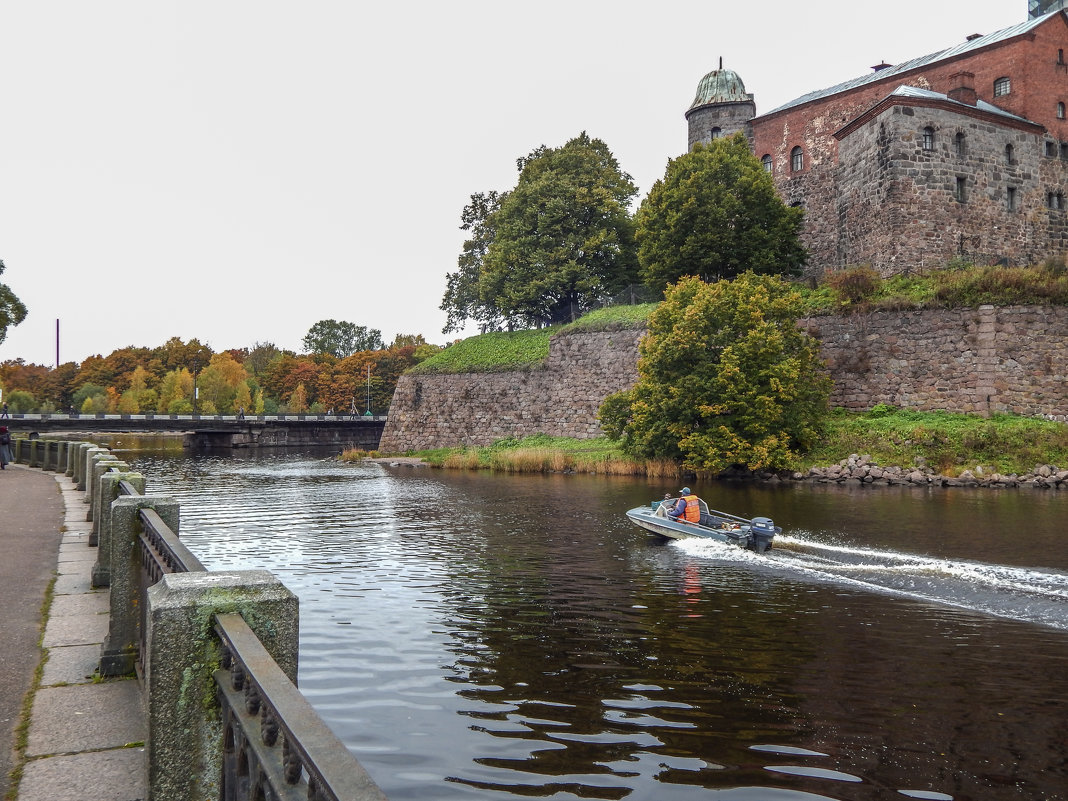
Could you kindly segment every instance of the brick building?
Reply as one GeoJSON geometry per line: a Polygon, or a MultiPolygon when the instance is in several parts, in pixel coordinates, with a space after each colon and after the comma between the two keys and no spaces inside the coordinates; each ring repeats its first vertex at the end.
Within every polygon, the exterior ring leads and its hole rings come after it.
{"type": "Polygon", "coordinates": [[[1029,20],[994,33],[974,36],[943,51],[895,65],[879,64],[871,73],[796,99],[756,117],[754,99],[737,75],[721,66],[704,77],[688,113],[689,145],[743,130],[788,203],[801,205],[807,213],[803,238],[810,251],[810,272],[868,263],[884,275],[942,265],[959,255],[981,262],[1030,263],[1055,255],[1068,255],[1068,11],[1060,10],[1061,0],[1031,0],[1029,20]]]}

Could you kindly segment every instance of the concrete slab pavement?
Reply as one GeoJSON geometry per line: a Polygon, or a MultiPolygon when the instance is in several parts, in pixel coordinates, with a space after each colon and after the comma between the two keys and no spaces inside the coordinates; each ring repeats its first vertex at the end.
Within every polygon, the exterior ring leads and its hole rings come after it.
{"type": "MultiPolygon", "coordinates": [[[[108,630],[109,590],[91,589],[89,580],[97,549],[87,545],[92,524],[85,521],[84,493],[78,491],[68,477],[15,466],[16,470],[33,476],[59,487],[63,510],[61,539],[55,520],[41,521],[41,527],[51,526],[59,539],[52,548],[52,566],[57,574],[53,601],[42,642],[48,658],[32,704],[22,776],[17,795],[18,801],[62,801],[91,798],[97,801],[139,801],[147,796],[144,741],[146,736],[146,721],[140,688],[135,678],[101,681],[95,672],[102,643],[108,630]]],[[[37,492],[48,494],[37,479],[33,480],[37,492]]],[[[39,609],[44,593],[43,587],[36,602],[39,609]]],[[[42,549],[48,536],[41,532],[42,549]]],[[[5,500],[0,487],[0,504],[5,500]]]]}

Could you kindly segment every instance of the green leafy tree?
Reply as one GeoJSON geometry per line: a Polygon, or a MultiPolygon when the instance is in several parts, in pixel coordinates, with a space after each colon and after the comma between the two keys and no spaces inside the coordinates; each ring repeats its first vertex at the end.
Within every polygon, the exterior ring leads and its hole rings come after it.
{"type": "MultiPolygon", "coordinates": [[[[72,404],[77,410],[94,411],[90,402],[90,408],[85,408],[86,401],[98,397],[102,399],[106,398],[106,387],[91,383],[84,383],[74,393],[72,397],[72,404]]],[[[102,401],[101,402],[106,406],[106,402],[102,401]]]]}
{"type": "Polygon", "coordinates": [[[786,469],[798,453],[808,449],[816,442],[827,407],[830,383],[819,357],[818,343],[798,328],[796,322],[802,311],[800,294],[779,278],[746,272],[734,280],[710,284],[690,277],[667,289],[665,301],[650,316],[648,333],[640,345],[639,381],[631,390],[609,397],[600,409],[602,425],[611,438],[624,438],[624,449],[638,456],[676,459],[690,469],[717,473],[735,464],[756,469],[786,469]]]}
{"type": "Polygon", "coordinates": [[[446,291],[440,308],[447,313],[447,322],[442,333],[462,330],[468,319],[478,323],[483,333],[499,328],[505,321],[496,305],[491,301],[483,301],[480,295],[480,283],[486,255],[495,236],[494,215],[499,209],[501,202],[507,195],[492,191],[488,193],[476,193],[471,196],[471,202],[463,208],[461,230],[470,231],[470,238],[465,241],[459,258],[457,272],[446,274],[446,291]]]}
{"type": "Polygon", "coordinates": [[[504,194],[473,195],[471,204],[464,209],[462,228],[473,232],[458,260],[458,272],[447,275],[447,289],[441,308],[450,314],[445,331],[458,330],[467,319],[474,319],[486,330],[503,325],[544,325],[572,320],[637,279],[633,221],[628,208],[637,191],[629,175],[623,172],[605,143],[584,133],[556,149],[542,146],[516,162],[520,172],[516,188],[504,194]]]}
{"type": "Polygon", "coordinates": [[[332,355],[338,358],[344,358],[358,351],[379,349],[383,347],[383,343],[381,331],[354,324],[350,322],[328,319],[314,323],[302,341],[307,353],[318,354],[323,353],[332,355]]]}
{"type": "Polygon", "coordinates": [[[4,395],[4,400],[8,405],[10,412],[17,413],[27,413],[35,411],[38,407],[38,403],[33,394],[25,390],[14,390],[4,395]]]}
{"type": "Polygon", "coordinates": [[[642,280],[651,288],[661,290],[685,276],[697,276],[706,281],[729,278],[748,270],[759,274],[798,275],[808,256],[799,241],[803,210],[785,205],[779,196],[770,175],[753,155],[743,134],[715,140],[706,145],[697,144],[693,150],[669,162],[664,178],[656,182],[636,214],[636,237],[642,280]]]}
{"type": "Polygon", "coordinates": [[[637,278],[637,266],[634,244],[634,225],[628,206],[638,192],[630,176],[620,170],[619,164],[604,142],[582,133],[559,148],[541,147],[517,162],[521,172],[516,186],[503,200],[493,219],[495,236],[486,253],[480,285],[480,299],[497,307],[507,317],[515,317],[535,326],[572,321],[637,278]]]}
{"type": "MultiPolygon", "coordinates": [[[[26,318],[27,310],[25,306],[6,284],[0,283],[0,344],[5,340],[8,328],[20,324],[26,318]]],[[[6,269],[4,262],[0,259],[0,276],[6,269]]]]}

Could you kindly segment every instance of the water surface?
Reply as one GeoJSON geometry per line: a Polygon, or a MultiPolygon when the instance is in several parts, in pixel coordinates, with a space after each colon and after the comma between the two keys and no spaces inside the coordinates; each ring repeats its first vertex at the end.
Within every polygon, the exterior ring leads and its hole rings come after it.
{"type": "Polygon", "coordinates": [[[1068,551],[1062,543],[1067,495],[1033,490],[988,491],[814,486],[696,486],[712,506],[744,515],[767,514],[787,531],[764,556],[713,543],[665,543],[626,522],[623,511],[678,488],[629,479],[582,476],[523,477],[335,463],[308,456],[136,458],[152,492],[181,500],[181,537],[209,568],[271,568],[301,599],[300,687],[392,799],[541,798],[768,800],[835,799],[1065,799],[1068,785],[1068,551]]]}

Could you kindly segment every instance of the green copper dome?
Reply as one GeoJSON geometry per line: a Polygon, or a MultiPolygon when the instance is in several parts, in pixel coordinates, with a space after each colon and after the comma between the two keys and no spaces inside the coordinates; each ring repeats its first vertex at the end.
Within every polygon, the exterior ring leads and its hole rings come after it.
{"type": "Polygon", "coordinates": [[[703,77],[698,86],[695,98],[689,110],[693,110],[702,106],[719,103],[754,102],[753,95],[745,91],[744,84],[738,74],[722,67],[710,72],[703,77]]]}

